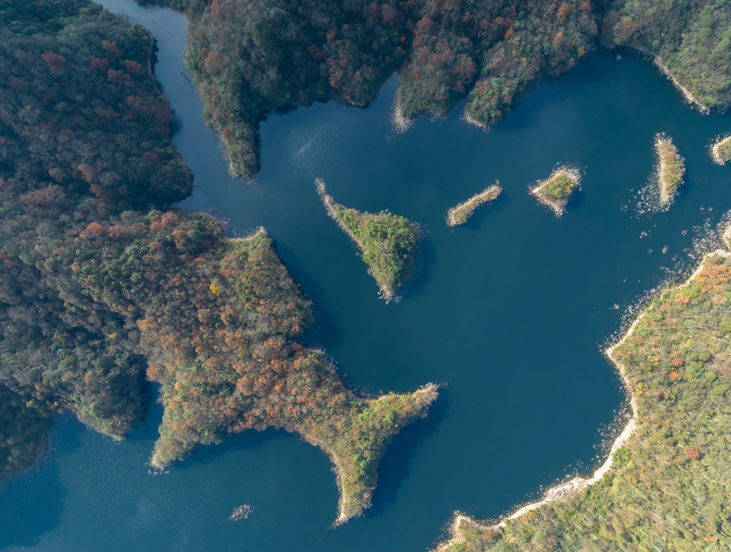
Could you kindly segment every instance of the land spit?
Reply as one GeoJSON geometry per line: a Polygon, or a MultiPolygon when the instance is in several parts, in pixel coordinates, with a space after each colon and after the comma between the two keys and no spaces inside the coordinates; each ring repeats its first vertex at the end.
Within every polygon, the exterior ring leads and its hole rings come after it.
{"type": "Polygon", "coordinates": [[[465,223],[479,207],[493,201],[498,198],[502,190],[497,180],[495,185],[490,186],[481,192],[473,196],[464,202],[450,209],[447,214],[447,225],[451,227],[457,226],[465,223]]]}

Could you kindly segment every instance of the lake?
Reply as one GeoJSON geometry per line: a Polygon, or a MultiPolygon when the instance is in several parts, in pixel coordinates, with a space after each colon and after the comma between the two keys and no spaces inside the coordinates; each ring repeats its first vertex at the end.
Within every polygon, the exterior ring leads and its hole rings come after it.
{"type": "Polygon", "coordinates": [[[175,142],[195,176],[195,192],[180,208],[209,212],[226,221],[230,235],[242,236],[263,225],[277,243],[277,250],[313,305],[317,321],[306,337],[308,344],[326,349],[351,387],[365,394],[411,391],[430,380],[445,385],[428,418],[411,425],[396,438],[382,462],[373,508],[365,515],[333,530],[337,507],[335,478],[325,453],[282,431],[248,432],[199,451],[162,474],[150,473],[148,464],[162,408],[152,403],[145,424],[120,444],[88,430],[67,414],[53,424],[50,455],[35,469],[9,482],[0,492],[0,550],[49,552],[208,551],[389,552],[425,551],[440,539],[455,509],[479,518],[497,518],[570,474],[588,474],[603,460],[606,443],[626,402],[618,378],[602,351],[623,327],[623,315],[650,290],[687,273],[708,241],[701,243],[731,207],[731,170],[711,164],[707,148],[715,137],[731,130],[731,119],[716,114],[704,116],[684,105],[680,93],[649,63],[627,54],[596,52],[567,76],[540,86],[488,133],[461,121],[461,105],[444,118],[421,117],[406,133],[395,132],[390,118],[398,77],[391,78],[366,110],[324,102],[270,118],[262,124],[262,170],[252,185],[229,177],[218,137],[202,123],[202,105],[182,61],[186,32],[182,16],[166,9],[138,7],[132,0],[102,0],[104,6],[126,13],[152,30],[160,45],[156,75],[175,112],[175,142]],[[416,274],[399,303],[385,305],[352,244],[324,211],[313,183],[323,177],[335,201],[364,211],[387,209],[420,223],[426,231],[416,274]],[[672,137],[687,162],[686,184],[668,212],[646,212],[640,204],[654,164],[653,137],[659,131],[672,137]],[[582,189],[561,219],[537,203],[527,190],[560,164],[573,164],[583,171],[582,189]],[[482,208],[464,227],[447,228],[446,211],[499,179],[504,192],[494,204],[482,208]],[[232,509],[247,503],[254,509],[246,520],[228,522],[232,509]]]}

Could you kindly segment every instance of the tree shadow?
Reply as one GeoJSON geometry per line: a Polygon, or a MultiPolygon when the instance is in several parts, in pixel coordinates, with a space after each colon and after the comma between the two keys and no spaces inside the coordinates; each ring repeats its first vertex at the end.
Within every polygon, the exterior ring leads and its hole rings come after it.
{"type": "Polygon", "coordinates": [[[512,198],[503,190],[499,196],[493,201],[478,208],[470,218],[462,225],[456,228],[466,229],[471,232],[479,231],[485,222],[491,215],[491,211],[495,210],[502,211],[509,207],[513,202],[512,198]]]}
{"type": "Polygon", "coordinates": [[[308,273],[300,262],[292,249],[278,243],[276,249],[281,258],[284,259],[292,277],[300,286],[306,298],[312,302],[311,307],[315,321],[306,333],[303,339],[303,345],[321,347],[325,349],[337,349],[342,343],[343,330],[338,317],[330,306],[327,294],[321,284],[308,273]]]}
{"type": "Polygon", "coordinates": [[[566,207],[566,212],[572,212],[576,211],[584,205],[586,201],[586,198],[583,190],[579,189],[574,192],[570,197],[566,207]]]}
{"type": "Polygon", "coordinates": [[[48,438],[48,450],[38,465],[8,481],[0,490],[0,550],[4,550],[11,546],[33,547],[39,544],[42,536],[56,528],[60,523],[63,506],[67,493],[61,481],[59,465],[54,457],[65,455],[81,446],[79,437],[87,430],[71,413],[60,415],[53,423],[48,438]]]}
{"type": "Polygon", "coordinates": [[[129,442],[156,441],[159,436],[159,427],[161,423],[164,409],[162,404],[159,399],[161,395],[161,385],[155,382],[145,382],[146,387],[145,392],[146,397],[144,408],[144,416],[142,421],[126,438],[129,442]]]}
{"type": "Polygon", "coordinates": [[[59,468],[56,463],[46,462],[41,466],[35,468],[30,472],[8,482],[0,495],[0,550],[4,550],[11,546],[33,547],[40,543],[41,536],[51,531],[59,525],[66,492],[60,480],[59,468]]]}
{"type": "Polygon", "coordinates": [[[222,443],[209,445],[199,448],[184,460],[173,465],[178,470],[185,470],[198,465],[205,465],[217,460],[220,456],[229,452],[240,451],[245,450],[254,452],[261,448],[264,443],[274,439],[283,439],[289,437],[297,436],[297,434],[289,434],[284,430],[280,430],[271,428],[261,431],[250,429],[238,434],[231,434],[225,437],[222,443]]]}
{"type": "Polygon", "coordinates": [[[417,421],[406,427],[395,437],[381,460],[378,470],[378,484],[373,496],[372,507],[367,513],[367,517],[378,517],[384,515],[397,500],[399,491],[409,476],[411,466],[419,448],[423,445],[427,438],[435,432],[445,417],[452,399],[446,390],[442,387],[438,398],[432,405],[428,415],[425,419],[417,421]]]}
{"type": "Polygon", "coordinates": [[[433,268],[436,258],[436,249],[426,233],[422,237],[415,256],[415,268],[412,276],[402,289],[400,293],[401,297],[417,296],[423,293],[424,289],[433,279],[433,268]]]}

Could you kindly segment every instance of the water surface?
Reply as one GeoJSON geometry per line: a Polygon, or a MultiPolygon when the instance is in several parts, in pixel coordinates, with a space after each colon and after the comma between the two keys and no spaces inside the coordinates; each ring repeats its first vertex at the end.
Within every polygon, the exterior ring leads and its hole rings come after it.
{"type": "Polygon", "coordinates": [[[292,551],[404,552],[425,550],[439,538],[454,509],[485,519],[499,516],[569,473],[589,473],[600,461],[603,435],[624,403],[617,375],[602,354],[603,344],[620,329],[625,307],[693,262],[693,243],[731,207],[731,171],[711,164],[706,149],[713,138],[731,128],[728,117],[701,115],[685,106],[674,88],[650,64],[633,57],[598,52],[562,79],[541,86],[489,133],[461,122],[459,108],[442,119],[420,118],[406,134],[395,133],[389,116],[397,82],[391,78],[367,110],[326,103],[271,117],[262,124],[262,170],[253,186],[229,177],[217,136],[202,124],[201,103],[181,62],[186,34],[183,17],[168,10],[138,7],[132,0],[103,0],[103,5],[125,12],[152,30],[160,46],[156,75],[176,114],[176,144],[195,175],[196,191],[180,207],[210,213],[227,221],[231,235],[244,235],[262,224],[277,242],[278,251],[314,306],[317,322],[307,336],[307,343],[327,349],[350,385],[363,392],[409,391],[430,380],[446,385],[429,418],[410,426],[397,438],[381,464],[381,482],[368,515],[331,530],[336,513],[337,491],[327,458],[320,451],[283,432],[246,433],[200,451],[162,475],[151,475],[147,466],[162,411],[154,403],[144,425],[120,444],[87,430],[70,416],[59,418],[52,433],[53,451],[40,467],[8,483],[0,495],[0,549],[11,551],[292,551]],[[323,210],[313,184],[316,177],[324,178],[335,201],[363,210],[389,209],[421,223],[427,231],[417,273],[401,303],[385,305],[351,244],[323,210]],[[637,214],[638,193],[653,170],[653,136],[658,131],[673,137],[687,163],[686,185],[668,213],[637,214]],[[528,187],[561,163],[575,164],[584,171],[583,188],[560,221],[528,195],[528,187]],[[478,212],[464,228],[448,229],[445,224],[446,210],[497,180],[504,186],[500,200],[478,212]],[[247,520],[227,522],[233,508],[248,502],[255,510],[247,520]]]}

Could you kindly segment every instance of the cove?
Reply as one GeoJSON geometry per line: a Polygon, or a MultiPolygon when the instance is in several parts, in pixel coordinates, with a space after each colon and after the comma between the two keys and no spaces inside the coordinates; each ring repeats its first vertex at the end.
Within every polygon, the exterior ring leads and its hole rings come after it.
{"type": "Polygon", "coordinates": [[[337,501],[335,481],[324,453],[282,432],[246,433],[200,451],[162,475],[149,474],[147,464],[161,415],[153,403],[145,424],[123,443],[114,443],[65,416],[55,423],[51,454],[39,468],[8,483],[0,495],[0,549],[51,551],[79,550],[297,551],[425,550],[436,540],[455,509],[480,518],[498,517],[570,472],[589,473],[601,459],[604,435],[624,401],[616,374],[600,351],[621,325],[621,314],[647,291],[690,267],[695,243],[731,206],[728,169],[711,164],[707,144],[730,127],[728,117],[702,116],[683,105],[679,94],[651,65],[632,57],[599,52],[562,79],[540,87],[488,134],[462,123],[458,109],[440,121],[421,117],[405,135],[393,132],[389,117],[397,81],[388,81],[377,100],[364,111],[328,102],[270,118],[262,126],[262,171],[253,186],[229,178],[217,136],[202,124],[202,106],[181,63],[186,33],[183,18],[168,10],[139,8],[130,0],[104,0],[108,7],[126,12],[150,28],[160,43],[156,75],[176,114],[176,144],[195,175],[196,191],[180,207],[210,212],[227,221],[231,235],[242,235],[263,224],[278,243],[278,251],[314,305],[317,322],[307,339],[330,353],[351,385],[362,392],[409,391],[430,380],[446,385],[429,418],[412,426],[398,437],[382,462],[380,484],[368,514],[332,531],[337,501]],[[323,177],[336,201],[363,210],[389,209],[421,223],[428,232],[415,279],[399,304],[384,305],[350,242],[325,214],[314,187],[314,178],[323,177]],[[638,214],[635,205],[654,164],[653,135],[660,131],[672,136],[687,164],[686,184],[668,213],[638,214]],[[527,189],[559,164],[583,167],[582,190],[561,220],[537,205],[527,189]],[[445,211],[499,179],[504,194],[460,228],[448,229],[445,211]],[[249,503],[254,510],[247,520],[228,522],[232,509],[249,503]]]}

